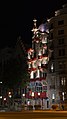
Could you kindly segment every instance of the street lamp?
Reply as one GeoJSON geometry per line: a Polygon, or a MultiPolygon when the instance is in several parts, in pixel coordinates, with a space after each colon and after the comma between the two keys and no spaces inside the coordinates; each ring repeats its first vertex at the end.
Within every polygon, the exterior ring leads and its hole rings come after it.
{"type": "Polygon", "coordinates": [[[2,96],[0,96],[0,99],[2,99],[2,96]]]}
{"type": "Polygon", "coordinates": [[[38,96],[40,96],[40,92],[38,92],[38,96]]]}
{"type": "Polygon", "coordinates": [[[12,102],[12,92],[10,90],[8,93],[9,104],[9,108],[11,108],[12,102]]]}
{"type": "Polygon", "coordinates": [[[23,97],[25,97],[25,94],[23,94],[23,97]]]}
{"type": "Polygon", "coordinates": [[[34,97],[34,92],[32,92],[32,97],[34,97]]]}
{"type": "Polygon", "coordinates": [[[23,102],[25,106],[25,93],[22,94],[23,98],[23,102]]]}
{"type": "Polygon", "coordinates": [[[40,92],[38,92],[39,103],[40,105],[40,92]]]}
{"type": "Polygon", "coordinates": [[[4,97],[0,96],[0,105],[2,105],[2,98],[4,97]]]}
{"type": "Polygon", "coordinates": [[[4,101],[6,101],[6,97],[4,97],[4,101]]]}
{"type": "Polygon", "coordinates": [[[7,98],[5,96],[3,99],[3,106],[6,106],[7,102],[7,98]]]}
{"type": "Polygon", "coordinates": [[[2,105],[2,97],[3,99],[2,92],[2,81],[0,81],[0,95],[1,93],[0,98],[0,105],[2,105]]]}
{"type": "Polygon", "coordinates": [[[34,101],[33,96],[34,98],[34,92],[32,92],[32,97],[33,109],[34,111],[34,101]]]}
{"type": "Polygon", "coordinates": [[[9,98],[13,97],[12,96],[11,92],[8,92],[8,93],[9,98]]]}
{"type": "Polygon", "coordinates": [[[62,92],[62,97],[64,102],[64,92],[62,92]]]}

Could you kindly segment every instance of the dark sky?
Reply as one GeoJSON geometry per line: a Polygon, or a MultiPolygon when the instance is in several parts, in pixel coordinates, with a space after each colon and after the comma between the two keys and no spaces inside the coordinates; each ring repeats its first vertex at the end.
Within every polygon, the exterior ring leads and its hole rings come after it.
{"type": "Polygon", "coordinates": [[[33,27],[33,19],[36,18],[38,20],[37,25],[39,25],[44,22],[45,22],[47,18],[49,18],[54,15],[55,10],[56,10],[62,7],[63,4],[67,3],[66,1],[67,1],[67,0],[23,0],[21,2],[18,0],[16,1],[18,2],[4,2],[4,0],[1,4],[0,2],[0,48],[3,48],[7,46],[11,46],[11,47],[15,45],[18,36],[21,35],[22,38],[25,43],[30,44],[31,44],[31,34],[32,34],[31,30],[33,27]]]}

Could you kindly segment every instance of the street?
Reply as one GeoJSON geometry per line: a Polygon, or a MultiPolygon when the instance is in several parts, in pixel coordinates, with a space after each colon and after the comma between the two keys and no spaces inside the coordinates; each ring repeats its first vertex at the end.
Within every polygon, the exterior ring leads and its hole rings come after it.
{"type": "Polygon", "coordinates": [[[0,119],[67,119],[67,111],[23,111],[21,112],[0,112],[0,119]]]}

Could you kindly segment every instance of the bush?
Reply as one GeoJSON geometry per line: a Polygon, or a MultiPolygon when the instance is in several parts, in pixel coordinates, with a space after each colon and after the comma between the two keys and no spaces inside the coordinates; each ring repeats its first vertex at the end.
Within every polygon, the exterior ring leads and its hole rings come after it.
{"type": "Polygon", "coordinates": [[[22,106],[22,110],[24,110],[25,106],[23,104],[22,106]]]}
{"type": "Polygon", "coordinates": [[[36,109],[41,109],[41,105],[34,105],[35,109],[38,110],[36,109]]]}
{"type": "Polygon", "coordinates": [[[27,107],[29,110],[33,110],[33,106],[32,105],[28,105],[27,107]]]}
{"type": "Polygon", "coordinates": [[[55,110],[58,108],[58,105],[52,105],[52,109],[55,110]]]}

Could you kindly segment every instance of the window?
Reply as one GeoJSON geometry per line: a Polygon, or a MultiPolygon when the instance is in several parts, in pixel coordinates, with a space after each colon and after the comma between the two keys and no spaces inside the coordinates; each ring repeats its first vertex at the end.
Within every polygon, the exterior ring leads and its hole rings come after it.
{"type": "Polygon", "coordinates": [[[42,37],[42,42],[43,44],[47,43],[47,37],[43,38],[42,37]]]}
{"type": "Polygon", "coordinates": [[[51,59],[54,59],[54,52],[52,52],[51,57],[51,59]]]}
{"type": "Polygon", "coordinates": [[[39,51],[38,55],[41,56],[42,54],[42,50],[39,50],[39,51]]]}
{"type": "Polygon", "coordinates": [[[59,56],[65,56],[65,49],[60,49],[59,52],[59,56]]]}
{"type": "Polygon", "coordinates": [[[66,85],[66,81],[64,76],[62,79],[61,77],[61,85],[66,85]]]}
{"type": "Polygon", "coordinates": [[[54,70],[54,66],[52,62],[51,67],[51,72],[55,71],[54,70]]]}
{"type": "Polygon", "coordinates": [[[63,91],[62,93],[63,99],[64,102],[64,95],[65,95],[63,91]]]}
{"type": "Polygon", "coordinates": [[[55,66],[53,61],[50,66],[50,71],[52,74],[55,70],[55,66]]]}
{"type": "Polygon", "coordinates": [[[59,69],[64,69],[66,65],[64,61],[62,62],[57,63],[59,64],[59,69]]]}
{"type": "Polygon", "coordinates": [[[64,34],[64,30],[58,30],[58,35],[60,35],[64,34]]]}
{"type": "Polygon", "coordinates": [[[43,72],[43,77],[46,78],[47,74],[46,72],[43,72]]]}
{"type": "Polygon", "coordinates": [[[35,68],[36,68],[36,61],[32,62],[32,67],[35,68]]]}
{"type": "Polygon", "coordinates": [[[36,78],[39,78],[40,76],[40,71],[38,69],[36,73],[36,78]]]}
{"type": "Polygon", "coordinates": [[[40,77],[43,77],[43,73],[44,72],[40,71],[40,77]]]}
{"type": "Polygon", "coordinates": [[[33,70],[30,74],[30,79],[33,79],[34,78],[34,74],[33,70]]]}
{"type": "Polygon", "coordinates": [[[50,38],[53,39],[53,34],[52,32],[50,38]]]}
{"type": "Polygon", "coordinates": [[[52,94],[52,102],[55,102],[55,94],[52,94]]]}
{"type": "Polygon", "coordinates": [[[32,66],[30,62],[28,65],[28,68],[31,68],[32,66]]]}
{"type": "Polygon", "coordinates": [[[64,43],[64,38],[60,38],[62,39],[58,39],[59,45],[65,44],[64,43]]]}
{"type": "Polygon", "coordinates": [[[37,92],[42,92],[42,86],[37,86],[36,89],[37,92]]]}
{"type": "Polygon", "coordinates": [[[47,86],[43,86],[43,91],[46,91],[47,90],[47,86]]]}
{"type": "Polygon", "coordinates": [[[58,25],[63,25],[64,24],[64,20],[60,20],[59,22],[58,20],[58,25]]]}
{"type": "Polygon", "coordinates": [[[28,52],[28,59],[31,59],[32,57],[32,53],[30,52],[28,52]]]}
{"type": "Polygon", "coordinates": [[[53,29],[53,23],[51,23],[50,28],[50,30],[53,29]]]}
{"type": "Polygon", "coordinates": [[[55,99],[55,94],[53,92],[52,97],[52,99],[55,99]]]}

